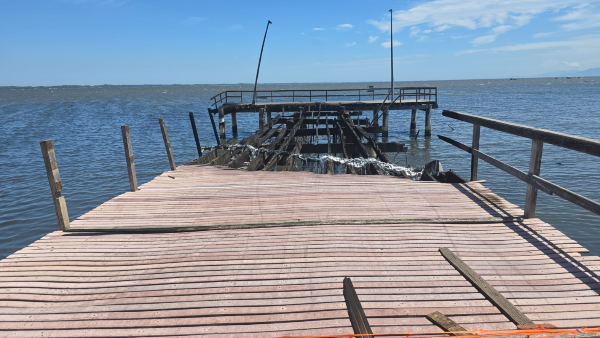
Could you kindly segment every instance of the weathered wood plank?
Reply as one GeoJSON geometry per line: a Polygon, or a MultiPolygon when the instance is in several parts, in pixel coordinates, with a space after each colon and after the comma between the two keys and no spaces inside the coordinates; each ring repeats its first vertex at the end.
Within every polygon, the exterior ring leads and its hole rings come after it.
{"type": "Polygon", "coordinates": [[[460,331],[467,331],[467,330],[449,318],[445,315],[438,311],[427,314],[426,318],[434,324],[439,327],[446,332],[453,332],[449,335],[457,336],[466,335],[472,335],[467,333],[457,333],[460,331]]]}
{"type": "MultiPolygon", "coordinates": [[[[540,173],[541,162],[543,146],[543,142],[540,140],[532,140],[532,145],[530,159],[528,176],[532,176],[534,175],[539,177],[540,173]]],[[[533,218],[535,215],[537,196],[537,188],[529,183],[527,186],[526,198],[524,210],[524,218],[533,218]]]]}
{"type": "Polygon", "coordinates": [[[54,149],[52,140],[45,140],[40,142],[40,145],[44,161],[52,198],[56,213],[58,226],[60,230],[69,230],[70,224],[65,200],[61,193],[63,187],[58,168],[54,149]]]}
{"type": "Polygon", "coordinates": [[[478,290],[508,318],[517,325],[535,324],[530,319],[519,310],[499,292],[451,251],[447,248],[443,247],[438,250],[446,260],[453,266],[478,290]]]}

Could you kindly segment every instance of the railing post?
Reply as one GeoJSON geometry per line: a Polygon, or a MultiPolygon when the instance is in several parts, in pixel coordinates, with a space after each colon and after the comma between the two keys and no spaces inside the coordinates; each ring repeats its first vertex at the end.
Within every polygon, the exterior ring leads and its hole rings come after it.
{"type": "MultiPolygon", "coordinates": [[[[480,135],[480,125],[477,124],[473,124],[472,146],[472,148],[477,150],[479,149],[480,135]]],[[[473,155],[471,157],[471,181],[476,181],[477,179],[478,165],[478,157],[477,157],[473,155]]]]}
{"type": "Polygon", "coordinates": [[[221,140],[225,140],[226,138],[225,123],[224,108],[220,107],[222,108],[219,108],[219,124],[220,138],[221,140]]]}
{"type": "Polygon", "coordinates": [[[194,117],[193,112],[189,112],[189,115],[193,133],[197,149],[198,155],[200,157],[202,157],[202,150],[201,145],[199,140],[199,136],[197,130],[194,117]]]}
{"type": "Polygon", "coordinates": [[[237,117],[236,112],[232,112],[231,115],[232,129],[232,133],[234,137],[238,134],[237,117]]]}
{"type": "MultiPolygon", "coordinates": [[[[543,146],[543,141],[534,139],[532,142],[531,154],[530,158],[529,171],[529,175],[534,175],[539,176],[541,167],[541,162],[543,146]]],[[[534,218],[535,214],[537,195],[537,188],[529,184],[528,183],[527,187],[524,216],[526,218],[534,218]]]]}
{"type": "Polygon", "coordinates": [[[136,176],[134,160],[132,149],[129,126],[124,124],[121,128],[124,148],[126,161],[129,180],[130,185],[130,189],[133,193],[138,190],[137,180],[136,176]]]}
{"type": "Polygon", "coordinates": [[[163,139],[167,153],[171,170],[175,170],[176,166],[173,155],[169,139],[165,123],[164,118],[160,118],[159,121],[160,126],[163,139]]]}
{"type": "Polygon", "coordinates": [[[265,123],[265,108],[259,108],[259,130],[260,130],[264,127],[265,123]]]}
{"type": "Polygon", "coordinates": [[[51,192],[59,229],[63,231],[69,229],[70,224],[65,200],[61,193],[62,189],[62,185],[57,164],[52,140],[45,140],[40,142],[41,149],[44,161],[51,192]]]}
{"type": "Polygon", "coordinates": [[[372,125],[375,126],[379,126],[379,121],[378,110],[373,110],[372,121],[372,125]]]}
{"type": "Polygon", "coordinates": [[[389,126],[388,128],[389,118],[389,110],[388,108],[384,108],[383,110],[382,119],[382,126],[383,128],[382,133],[382,137],[388,137],[389,133],[388,134],[389,126]]]}

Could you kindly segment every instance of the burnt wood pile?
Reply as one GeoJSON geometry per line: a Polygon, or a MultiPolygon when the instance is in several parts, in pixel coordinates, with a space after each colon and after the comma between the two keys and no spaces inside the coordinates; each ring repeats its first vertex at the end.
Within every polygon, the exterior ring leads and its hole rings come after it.
{"type": "Polygon", "coordinates": [[[393,153],[406,152],[405,145],[394,142],[377,142],[371,135],[372,129],[369,125],[369,120],[361,117],[362,111],[349,112],[342,107],[336,111],[302,111],[293,113],[293,116],[284,117],[280,114],[268,120],[266,124],[262,123],[263,119],[259,119],[261,127],[254,134],[239,141],[229,139],[214,147],[205,148],[204,155],[187,164],[218,165],[245,169],[249,171],[304,171],[309,164],[322,166],[322,173],[341,173],[375,175],[382,174],[389,174],[397,176],[404,176],[400,171],[389,172],[384,169],[393,165],[384,153],[393,153]]]}

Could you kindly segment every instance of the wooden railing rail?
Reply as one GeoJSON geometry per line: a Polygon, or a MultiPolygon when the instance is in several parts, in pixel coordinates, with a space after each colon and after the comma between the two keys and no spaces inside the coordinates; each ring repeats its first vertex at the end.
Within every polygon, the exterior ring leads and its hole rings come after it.
{"type": "Polygon", "coordinates": [[[552,195],[553,194],[582,207],[600,216],[600,203],[594,201],[564,188],[540,177],[540,172],[543,144],[546,143],[600,157],[600,141],[517,124],[489,118],[459,112],[444,110],[441,115],[473,124],[473,138],[471,147],[447,137],[438,135],[440,139],[472,154],[471,171],[471,180],[477,180],[478,158],[520,179],[528,184],[525,205],[525,218],[535,218],[535,212],[538,189],[552,195]],[[532,139],[532,146],[530,160],[529,171],[526,173],[515,168],[484,153],[479,151],[480,126],[519,136],[532,139]]]}
{"type": "MultiPolygon", "coordinates": [[[[286,99],[292,102],[296,102],[300,100],[309,102],[330,101],[333,99],[350,98],[361,100],[372,100],[389,98],[390,88],[362,88],[360,89],[287,89],[260,91],[256,92],[257,99],[268,102],[273,102],[286,99]]],[[[399,87],[394,90],[395,94],[394,98],[399,95],[402,102],[413,100],[417,102],[424,100],[431,102],[437,102],[437,87],[399,87]]],[[[242,90],[240,91],[224,91],[210,98],[214,109],[225,103],[250,103],[255,92],[248,90],[242,90]]]]}

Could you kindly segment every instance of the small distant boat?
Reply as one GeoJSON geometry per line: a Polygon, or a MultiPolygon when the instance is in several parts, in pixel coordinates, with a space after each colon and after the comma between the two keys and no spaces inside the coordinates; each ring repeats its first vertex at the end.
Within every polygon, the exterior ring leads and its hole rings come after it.
{"type": "Polygon", "coordinates": [[[516,82],[517,78],[511,77],[510,80],[515,80],[516,82]]]}

